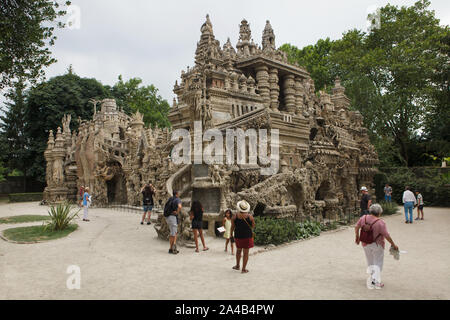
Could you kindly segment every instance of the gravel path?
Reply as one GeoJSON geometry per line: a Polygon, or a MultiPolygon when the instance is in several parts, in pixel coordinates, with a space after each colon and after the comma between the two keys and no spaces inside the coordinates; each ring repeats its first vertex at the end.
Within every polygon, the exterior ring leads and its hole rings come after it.
{"type": "MultiPolygon", "coordinates": [[[[405,224],[402,214],[385,217],[390,234],[401,249],[408,251],[397,261],[386,251],[382,278],[386,288],[382,290],[369,290],[365,287],[366,269],[364,254],[362,248],[354,244],[354,233],[352,228],[322,234],[318,237],[250,256],[247,275],[231,269],[234,264],[234,256],[223,251],[224,239],[205,238],[210,251],[195,253],[193,249],[180,248],[180,255],[167,254],[168,243],[158,240],[153,225],[139,225],[140,214],[100,209],[90,209],[90,222],[78,221],[79,229],[65,238],[37,244],[15,244],[0,240],[0,299],[238,299],[242,298],[251,299],[450,299],[450,208],[425,208],[425,221],[416,222],[412,225],[405,224]],[[66,272],[68,265],[78,265],[81,271],[81,290],[68,290],[65,282],[69,276],[66,272]]],[[[0,204],[0,217],[25,214],[45,214],[48,208],[35,203],[0,204]]],[[[23,225],[0,225],[0,230],[23,225]]]]}

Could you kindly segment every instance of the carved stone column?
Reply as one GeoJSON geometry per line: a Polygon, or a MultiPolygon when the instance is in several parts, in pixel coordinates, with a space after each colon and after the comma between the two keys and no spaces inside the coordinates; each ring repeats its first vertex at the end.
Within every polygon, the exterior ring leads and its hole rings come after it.
{"type": "Polygon", "coordinates": [[[49,134],[48,145],[48,146],[45,152],[44,151],[44,155],[46,162],[46,181],[47,185],[44,191],[44,200],[50,202],[51,200],[51,193],[50,189],[52,188],[53,184],[53,156],[52,151],[55,143],[54,139],[53,130],[50,130],[49,134]]]}
{"type": "Polygon", "coordinates": [[[268,67],[266,66],[260,66],[256,68],[256,76],[257,86],[259,93],[263,98],[266,105],[268,108],[270,105],[270,97],[269,80],[268,67]]]}
{"type": "Polygon", "coordinates": [[[294,85],[295,87],[294,75],[286,75],[283,80],[284,100],[285,105],[288,113],[295,114],[296,109],[295,98],[295,92],[294,85]]]}
{"type": "Polygon", "coordinates": [[[270,69],[269,81],[270,85],[270,106],[273,111],[278,111],[279,105],[278,96],[279,98],[279,91],[280,89],[278,83],[279,78],[278,77],[278,70],[275,68],[271,68],[273,69],[270,69]]]}
{"type": "Polygon", "coordinates": [[[295,87],[294,85],[295,93],[295,98],[296,112],[297,114],[301,114],[304,109],[303,97],[304,95],[304,89],[301,78],[297,77],[295,79],[295,87]]]}

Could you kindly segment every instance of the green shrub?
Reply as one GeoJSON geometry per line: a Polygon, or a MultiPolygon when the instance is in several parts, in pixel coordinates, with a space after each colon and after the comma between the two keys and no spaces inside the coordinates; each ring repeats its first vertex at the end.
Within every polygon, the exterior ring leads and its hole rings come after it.
{"type": "Polygon", "coordinates": [[[68,203],[61,203],[56,206],[51,206],[48,212],[51,220],[45,227],[50,230],[57,231],[63,230],[67,228],[75,217],[77,217],[80,210],[75,208],[75,207],[68,203]]]}
{"type": "Polygon", "coordinates": [[[316,236],[320,235],[321,230],[321,223],[314,221],[307,221],[300,223],[285,219],[278,219],[270,217],[255,217],[255,222],[256,226],[254,231],[255,233],[255,245],[263,245],[274,244],[276,245],[295,240],[308,238],[312,236],[316,236]]]}
{"type": "Polygon", "coordinates": [[[376,187],[376,193],[377,199],[381,200],[384,199],[383,189],[386,182],[392,186],[393,190],[392,200],[402,205],[402,196],[406,186],[410,186],[412,191],[419,190],[422,194],[425,206],[450,206],[450,168],[430,168],[422,167],[412,168],[401,167],[397,168],[380,168],[380,173],[375,176],[374,180],[376,187]]]}
{"type": "Polygon", "coordinates": [[[393,201],[391,202],[380,201],[379,203],[383,209],[383,215],[391,215],[397,213],[398,209],[398,204],[393,201]]]}
{"type": "Polygon", "coordinates": [[[43,197],[43,193],[41,192],[38,192],[34,193],[13,193],[8,195],[9,197],[9,201],[12,202],[25,202],[38,201],[42,201],[43,197]]]}

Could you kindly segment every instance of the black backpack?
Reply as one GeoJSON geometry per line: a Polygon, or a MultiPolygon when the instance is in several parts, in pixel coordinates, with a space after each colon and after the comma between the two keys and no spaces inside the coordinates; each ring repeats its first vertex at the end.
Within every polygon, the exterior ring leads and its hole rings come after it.
{"type": "Polygon", "coordinates": [[[173,203],[174,197],[170,197],[165,204],[164,209],[164,215],[165,217],[169,217],[172,213],[174,211],[173,208],[173,203]]]}

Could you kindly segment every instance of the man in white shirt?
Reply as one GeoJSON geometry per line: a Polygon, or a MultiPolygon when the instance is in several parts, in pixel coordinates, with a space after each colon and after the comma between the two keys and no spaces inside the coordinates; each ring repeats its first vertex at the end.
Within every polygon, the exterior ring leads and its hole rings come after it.
{"type": "Polygon", "coordinates": [[[408,185],[407,185],[403,194],[403,198],[405,217],[406,220],[405,223],[413,223],[413,209],[417,202],[416,198],[408,185]],[[408,212],[409,214],[409,220],[408,217],[408,212]]]}

